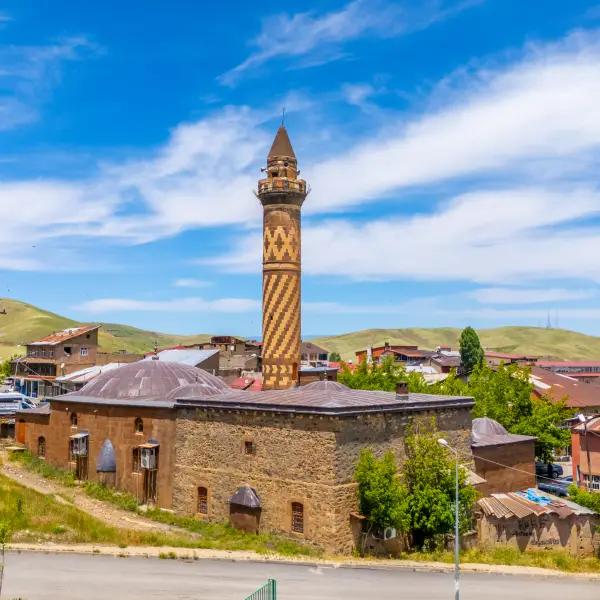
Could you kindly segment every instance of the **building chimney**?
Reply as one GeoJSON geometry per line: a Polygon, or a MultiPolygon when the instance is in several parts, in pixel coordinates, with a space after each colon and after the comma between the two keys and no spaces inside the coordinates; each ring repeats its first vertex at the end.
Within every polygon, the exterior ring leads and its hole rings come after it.
{"type": "Polygon", "coordinates": [[[409,392],[409,387],[407,382],[401,381],[403,382],[397,382],[396,385],[396,395],[399,396],[408,396],[409,392]]]}

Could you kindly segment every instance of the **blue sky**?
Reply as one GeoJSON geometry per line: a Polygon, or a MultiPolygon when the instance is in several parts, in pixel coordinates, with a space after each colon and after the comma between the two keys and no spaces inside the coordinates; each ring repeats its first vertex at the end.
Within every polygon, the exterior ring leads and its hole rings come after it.
{"type": "Polygon", "coordinates": [[[406,2],[371,0],[287,3],[271,2],[95,2],[0,1],[0,293],[82,320],[122,322],[168,332],[260,333],[260,207],[252,193],[285,105],[287,124],[303,174],[313,188],[303,208],[303,330],[306,335],[339,333],[367,327],[545,325],[548,317],[562,326],[600,335],[600,4],[593,2],[483,0],[406,2]]]}

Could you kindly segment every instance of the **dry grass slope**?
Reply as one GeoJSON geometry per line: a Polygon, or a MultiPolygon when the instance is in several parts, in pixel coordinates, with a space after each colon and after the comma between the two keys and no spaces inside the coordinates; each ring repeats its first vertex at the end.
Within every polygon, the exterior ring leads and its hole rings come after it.
{"type": "MultiPolygon", "coordinates": [[[[536,356],[562,359],[583,360],[592,359],[600,360],[600,338],[568,330],[512,326],[477,330],[484,348],[500,351],[531,354],[536,356]]],[[[458,349],[458,340],[461,330],[456,328],[406,328],[404,329],[368,329],[336,336],[322,337],[311,340],[331,351],[338,351],[345,360],[353,359],[355,350],[363,349],[369,345],[379,345],[386,341],[395,344],[417,345],[422,348],[433,349],[439,345],[447,345],[458,349]]]]}
{"type": "MultiPolygon", "coordinates": [[[[49,312],[27,303],[9,299],[0,299],[0,309],[6,309],[7,315],[0,315],[0,359],[5,359],[24,352],[24,344],[56,331],[82,324],[71,319],[49,312]]],[[[188,344],[201,342],[209,340],[210,334],[201,334],[189,336],[174,335],[148,331],[125,325],[108,323],[103,324],[100,334],[100,349],[107,352],[122,350],[141,353],[151,351],[156,341],[162,347],[177,344],[188,344]]]]}

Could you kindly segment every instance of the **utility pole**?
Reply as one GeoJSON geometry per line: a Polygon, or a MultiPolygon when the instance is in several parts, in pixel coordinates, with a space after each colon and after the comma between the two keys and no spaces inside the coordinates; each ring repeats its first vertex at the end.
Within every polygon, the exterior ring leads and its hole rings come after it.
{"type": "Polygon", "coordinates": [[[437,440],[439,444],[447,448],[455,454],[455,512],[454,559],[455,564],[454,575],[454,580],[455,600],[460,600],[460,560],[459,515],[459,459],[458,450],[452,448],[446,440],[442,438],[437,440]]]}

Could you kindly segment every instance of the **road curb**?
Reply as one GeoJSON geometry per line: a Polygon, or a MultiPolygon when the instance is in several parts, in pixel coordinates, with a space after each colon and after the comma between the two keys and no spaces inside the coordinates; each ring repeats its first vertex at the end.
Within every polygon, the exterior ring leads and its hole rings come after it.
{"type": "MultiPolygon", "coordinates": [[[[110,556],[122,558],[158,558],[182,560],[217,560],[222,561],[268,563],[317,568],[389,570],[398,570],[418,572],[428,572],[453,573],[455,567],[449,563],[412,561],[408,560],[369,560],[359,561],[355,559],[344,560],[326,559],[292,559],[275,555],[263,555],[251,552],[169,547],[144,547],[138,546],[124,547],[86,544],[69,545],[13,543],[7,545],[7,550],[15,553],[28,552],[110,556]]],[[[536,567],[528,567],[505,565],[492,565],[476,563],[463,563],[460,572],[512,576],[568,578],[585,580],[600,581],[600,573],[571,573],[536,567]]]]}

